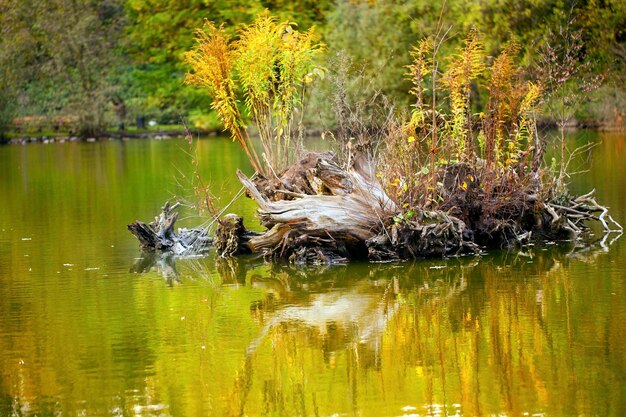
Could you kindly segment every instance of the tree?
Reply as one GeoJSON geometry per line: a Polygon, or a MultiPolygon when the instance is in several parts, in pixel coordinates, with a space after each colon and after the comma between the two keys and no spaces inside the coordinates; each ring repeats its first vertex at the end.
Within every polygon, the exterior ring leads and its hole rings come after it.
{"type": "Polygon", "coordinates": [[[26,23],[28,1],[8,0],[0,4],[0,139],[5,135],[18,109],[18,102],[20,90],[20,73],[24,78],[29,73],[27,63],[31,54],[35,49],[26,23]]]}
{"type": "Polygon", "coordinates": [[[406,4],[389,0],[382,0],[373,2],[342,0],[337,2],[334,8],[328,15],[325,39],[329,46],[329,56],[346,53],[353,62],[354,69],[361,74],[363,78],[368,80],[367,85],[353,86],[351,93],[360,97],[354,97],[355,101],[367,100],[377,92],[397,100],[408,101],[407,85],[403,75],[406,71],[404,67],[411,60],[408,53],[411,43],[417,39],[411,34],[410,23],[410,15],[406,14],[406,4]]]}
{"type": "Polygon", "coordinates": [[[105,127],[105,116],[116,88],[110,80],[111,69],[119,65],[119,57],[115,52],[122,24],[121,18],[122,6],[121,0],[108,0],[96,2],[88,0],[47,0],[41,4],[37,14],[40,29],[39,38],[46,52],[48,59],[44,68],[52,77],[59,92],[56,98],[60,99],[61,105],[53,109],[77,117],[80,134],[84,136],[100,134],[105,127]]]}
{"type": "Polygon", "coordinates": [[[100,134],[105,126],[105,117],[115,88],[110,77],[112,69],[120,65],[120,57],[116,48],[122,23],[122,0],[108,0],[96,2],[88,0],[47,0],[39,2],[7,0],[1,13],[3,35],[0,44],[0,72],[3,76],[2,89],[4,115],[11,106],[15,110],[15,100],[20,99],[20,112],[28,115],[41,114],[46,116],[61,115],[76,121],[77,132],[84,136],[100,134]]]}
{"type": "Polygon", "coordinates": [[[183,84],[184,78],[189,69],[183,58],[184,53],[190,49],[194,41],[194,30],[206,19],[211,21],[224,22],[234,26],[251,21],[255,14],[263,10],[258,2],[247,0],[234,1],[184,0],[169,1],[165,0],[148,1],[144,0],[127,0],[125,9],[128,19],[126,47],[133,60],[129,83],[134,87],[134,97],[139,102],[137,111],[144,113],[152,113],[161,118],[163,122],[180,122],[181,116],[187,116],[192,109],[200,109],[209,112],[211,100],[207,94],[183,84]]]}

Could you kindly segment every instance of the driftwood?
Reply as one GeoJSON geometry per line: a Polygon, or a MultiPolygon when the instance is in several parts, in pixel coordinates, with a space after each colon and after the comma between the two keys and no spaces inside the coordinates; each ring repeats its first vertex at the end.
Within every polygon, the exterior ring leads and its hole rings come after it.
{"type": "Polygon", "coordinates": [[[569,199],[566,205],[553,203],[547,203],[546,208],[547,212],[551,215],[553,223],[562,222],[567,223],[562,227],[566,227],[573,235],[578,236],[584,232],[587,228],[585,221],[591,220],[595,220],[600,222],[607,233],[616,232],[621,233],[623,230],[622,226],[613,219],[608,212],[607,208],[598,204],[594,197],[595,189],[587,194],[569,199]]]}
{"type": "Polygon", "coordinates": [[[243,254],[260,254],[268,258],[286,260],[295,264],[329,264],[344,263],[351,259],[366,259],[377,262],[433,257],[441,257],[480,253],[482,247],[502,246],[528,242],[533,236],[548,239],[576,239],[588,229],[585,222],[589,220],[599,221],[607,232],[622,231],[621,227],[593,197],[593,192],[560,204],[542,201],[538,196],[538,185],[531,182],[525,189],[495,189],[488,194],[481,190],[477,179],[468,187],[459,187],[469,177],[478,178],[478,174],[466,165],[451,165],[441,175],[439,194],[447,197],[440,210],[414,209],[411,218],[398,218],[399,209],[377,180],[371,160],[364,154],[354,159],[350,167],[343,169],[332,152],[308,154],[277,178],[269,179],[259,176],[252,179],[239,172],[237,174],[249,197],[257,202],[259,222],[267,229],[263,234],[245,229],[242,217],[230,213],[219,220],[214,240],[208,237],[205,229],[179,229],[177,233],[172,230],[177,217],[173,211],[177,205],[165,205],[160,215],[148,225],[137,221],[127,227],[139,240],[143,249],[186,255],[206,252],[213,241],[218,258],[226,258],[243,254]]]}
{"type": "Polygon", "coordinates": [[[141,248],[145,250],[167,253],[173,253],[177,255],[195,255],[208,252],[213,239],[208,236],[208,232],[205,228],[184,229],[178,229],[177,233],[174,230],[174,225],[178,217],[178,213],[174,211],[179,205],[179,202],[172,205],[167,201],[162,208],[162,212],[157,216],[153,222],[146,224],[140,221],[137,221],[127,226],[128,230],[139,240],[141,248]]]}

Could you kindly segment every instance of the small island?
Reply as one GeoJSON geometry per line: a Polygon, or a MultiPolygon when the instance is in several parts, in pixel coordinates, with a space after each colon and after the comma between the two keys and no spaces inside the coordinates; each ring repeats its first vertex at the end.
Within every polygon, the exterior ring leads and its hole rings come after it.
{"type": "Polygon", "coordinates": [[[585,237],[591,220],[600,223],[606,233],[621,232],[622,228],[595,199],[593,190],[583,195],[571,195],[567,187],[569,160],[589,150],[589,145],[566,153],[565,144],[566,118],[560,123],[561,141],[549,141],[537,131],[537,113],[549,101],[563,111],[580,90],[572,89],[570,76],[575,73],[558,54],[547,51],[540,71],[525,71],[516,60],[518,46],[512,42],[494,58],[486,55],[479,32],[469,32],[463,46],[445,60],[445,71],[441,70],[439,50],[446,37],[442,32],[421,41],[411,49],[412,63],[405,68],[414,101],[408,109],[397,109],[380,97],[365,105],[352,105],[344,91],[350,75],[340,58],[336,68],[323,68],[315,64],[325,49],[312,30],[301,32],[288,22],[281,22],[266,13],[231,37],[224,28],[208,23],[196,33],[196,46],[185,56],[192,69],[186,82],[207,89],[213,98],[213,108],[234,140],[242,146],[255,173],[252,177],[236,172],[247,196],[257,202],[259,219],[266,232],[250,232],[236,213],[216,217],[217,230],[212,238],[205,229],[174,231],[176,205],[165,204],[163,211],[150,225],[137,221],[128,227],[146,249],[185,255],[206,252],[212,244],[221,258],[250,253],[300,264],[336,264],[358,259],[379,262],[476,254],[487,248],[509,247],[535,241],[570,240],[585,237]],[[337,118],[337,130],[321,134],[335,144],[333,152],[306,152],[302,119],[308,86],[322,78],[330,78],[336,94],[332,105],[337,118]],[[257,150],[246,122],[251,120],[261,145],[257,150]],[[479,95],[487,98],[483,110],[476,113],[475,99],[479,95]],[[559,158],[546,163],[547,153],[559,158]]]}

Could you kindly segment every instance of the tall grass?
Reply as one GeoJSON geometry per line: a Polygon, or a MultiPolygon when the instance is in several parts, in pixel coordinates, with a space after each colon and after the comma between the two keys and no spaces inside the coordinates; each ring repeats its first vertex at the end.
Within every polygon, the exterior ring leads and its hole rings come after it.
{"type": "Polygon", "coordinates": [[[222,28],[208,22],[196,33],[196,46],[185,56],[192,69],[192,73],[188,74],[187,82],[206,88],[213,97],[213,106],[224,123],[225,127],[246,152],[254,169],[264,176],[276,176],[293,161],[295,154],[293,150],[300,148],[302,137],[302,115],[306,85],[315,79],[324,75],[324,70],[315,66],[315,62],[323,47],[313,29],[301,33],[290,22],[279,22],[265,11],[252,23],[239,30],[237,40],[232,40],[222,28]],[[262,158],[260,158],[251,143],[245,120],[248,115],[256,126],[262,145],[262,158]],[[243,95],[243,114],[238,105],[237,91],[243,95]]]}
{"type": "Polygon", "coordinates": [[[413,85],[411,92],[415,97],[410,119],[404,123],[397,123],[388,138],[386,150],[381,161],[380,175],[390,194],[407,209],[414,206],[435,206],[443,202],[450,190],[443,190],[447,168],[455,164],[464,164],[472,174],[458,179],[458,187],[466,191],[474,183],[488,196],[496,191],[503,194],[521,184],[528,184],[538,173],[540,166],[535,159],[541,146],[536,139],[537,135],[534,114],[541,100],[543,90],[539,83],[528,81],[516,62],[517,46],[511,43],[495,58],[487,57],[477,32],[471,31],[465,42],[449,60],[445,71],[436,74],[432,69],[437,66],[432,37],[417,43],[411,53],[413,60],[406,75],[413,85]],[[477,95],[488,96],[484,111],[474,113],[474,108],[480,108],[477,95]],[[432,79],[439,76],[438,84],[432,79]],[[428,95],[433,100],[425,100],[428,95]]]}
{"type": "Polygon", "coordinates": [[[239,143],[245,152],[253,168],[258,172],[264,172],[257,154],[252,144],[245,125],[243,117],[237,105],[233,67],[235,59],[235,53],[230,36],[226,33],[222,26],[217,27],[211,22],[207,21],[202,29],[197,30],[195,38],[196,44],[194,48],[185,55],[186,61],[192,66],[193,72],[188,74],[185,82],[206,88],[213,98],[212,106],[235,141],[239,143]]]}
{"type": "Polygon", "coordinates": [[[468,36],[465,42],[465,47],[459,50],[457,54],[453,55],[447,71],[441,81],[441,87],[448,92],[450,107],[450,117],[448,137],[451,142],[449,146],[454,158],[459,161],[471,161],[475,155],[472,125],[471,101],[472,85],[485,71],[485,52],[477,31],[473,30],[468,36]]]}

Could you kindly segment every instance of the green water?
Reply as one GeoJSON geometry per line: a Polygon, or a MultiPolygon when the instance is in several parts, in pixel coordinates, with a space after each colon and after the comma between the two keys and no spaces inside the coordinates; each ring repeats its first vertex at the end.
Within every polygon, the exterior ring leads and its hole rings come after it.
{"type": "MultiPolygon", "coordinates": [[[[135,219],[150,220],[166,199],[186,193],[192,168],[186,142],[175,140],[0,146],[0,416],[435,416],[452,415],[475,416],[626,416],[626,247],[622,238],[606,249],[599,244],[583,252],[569,245],[537,247],[518,253],[493,252],[481,257],[387,265],[356,264],[323,270],[303,270],[246,259],[217,262],[213,257],[161,262],[151,267],[124,226],[135,219]]],[[[626,225],[626,172],[625,135],[588,135],[584,140],[603,141],[592,153],[593,170],[576,178],[574,188],[580,192],[596,186],[598,200],[610,206],[616,220],[626,225]]],[[[239,189],[234,170],[246,165],[244,156],[227,139],[200,140],[197,152],[204,176],[211,181],[213,192],[226,204],[239,189]]],[[[230,208],[252,221],[255,205],[243,198],[230,208]]],[[[181,226],[201,223],[192,210],[184,210],[181,226]]]]}

